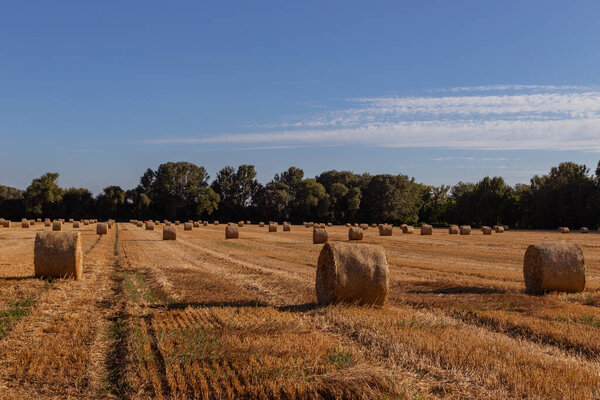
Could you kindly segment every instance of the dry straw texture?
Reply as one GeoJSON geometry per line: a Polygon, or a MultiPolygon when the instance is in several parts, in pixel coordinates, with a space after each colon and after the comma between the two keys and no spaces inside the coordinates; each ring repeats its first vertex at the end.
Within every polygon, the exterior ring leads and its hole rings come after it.
{"type": "Polygon", "coordinates": [[[456,225],[451,225],[449,228],[449,234],[453,235],[454,234],[459,234],[459,227],[456,225]]]}
{"type": "Polygon", "coordinates": [[[96,229],[96,233],[99,235],[106,235],[108,232],[108,224],[106,223],[98,223],[96,229]]]}
{"type": "Polygon", "coordinates": [[[426,224],[421,226],[421,235],[432,235],[433,231],[433,227],[430,225],[429,225],[426,224]]]}
{"type": "Polygon", "coordinates": [[[535,245],[531,245],[527,248],[524,259],[523,272],[527,291],[532,294],[540,294],[551,291],[576,292],[580,292],[584,290],[585,286],[585,265],[583,253],[578,245],[572,243],[562,242],[548,242],[535,245]]]}
{"type": "Polygon", "coordinates": [[[318,302],[323,305],[339,302],[353,302],[381,306],[385,303],[388,291],[389,276],[387,259],[383,247],[371,245],[360,245],[338,242],[334,243],[326,243],[320,253],[318,260],[316,279],[316,291],[318,302]]]}
{"type": "Polygon", "coordinates": [[[52,231],[61,231],[62,229],[62,223],[59,221],[54,221],[52,225],[52,231]]]}
{"type": "Polygon", "coordinates": [[[177,233],[176,232],[176,228],[174,227],[164,227],[163,230],[163,240],[176,240],[177,233]]]}
{"type": "Polygon", "coordinates": [[[363,238],[363,230],[360,228],[355,227],[351,227],[348,231],[348,236],[349,240],[362,240],[363,238]]]}
{"type": "Polygon", "coordinates": [[[460,235],[470,235],[472,228],[471,230],[471,226],[467,225],[464,225],[460,226],[460,235]]]}
{"type": "Polygon", "coordinates": [[[559,229],[560,233],[561,233],[565,234],[570,232],[570,229],[567,227],[560,227],[559,229]]]}
{"type": "Polygon", "coordinates": [[[34,249],[34,268],[36,277],[55,277],[81,279],[83,270],[83,255],[80,234],[77,232],[38,232],[36,235],[34,249]]]}
{"type": "Polygon", "coordinates": [[[328,240],[328,234],[325,228],[314,228],[313,231],[313,244],[319,244],[326,243],[328,240]]]}
{"type": "Polygon", "coordinates": [[[277,232],[277,227],[279,226],[275,223],[271,223],[270,225],[269,223],[269,232],[277,232]]]}
{"type": "Polygon", "coordinates": [[[392,236],[393,226],[391,225],[386,224],[382,224],[378,226],[379,231],[379,235],[382,236],[392,236]]]}
{"type": "Polygon", "coordinates": [[[193,226],[192,227],[192,223],[187,222],[185,223],[184,224],[184,231],[191,231],[193,226]]]}
{"type": "Polygon", "coordinates": [[[226,239],[237,239],[239,236],[239,230],[238,226],[232,225],[227,225],[225,231],[225,235],[226,239]]]}
{"type": "MultiPolygon", "coordinates": [[[[147,221],[145,230],[153,230],[155,229],[155,225],[154,222],[150,221],[147,221]]],[[[140,226],[139,223],[138,226],[140,226]]]]}

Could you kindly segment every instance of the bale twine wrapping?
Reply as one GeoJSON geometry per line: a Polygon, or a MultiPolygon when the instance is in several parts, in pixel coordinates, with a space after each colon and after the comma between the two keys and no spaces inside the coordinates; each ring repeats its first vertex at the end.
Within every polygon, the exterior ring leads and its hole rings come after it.
{"type": "Polygon", "coordinates": [[[333,243],[329,242],[324,245],[319,255],[316,276],[316,293],[319,304],[325,305],[338,302],[345,302],[383,306],[387,298],[389,278],[387,258],[383,247],[372,245],[361,245],[337,242],[333,243]]]}
{"type": "Polygon", "coordinates": [[[433,231],[433,227],[430,225],[429,225],[426,224],[421,226],[421,235],[432,235],[433,231]]]}
{"type": "Polygon", "coordinates": [[[98,223],[96,229],[96,233],[99,235],[106,235],[108,232],[108,224],[106,223],[98,223]]]}
{"type": "Polygon", "coordinates": [[[191,231],[193,226],[192,227],[192,223],[187,222],[185,223],[184,224],[184,231],[191,231]]]}
{"type": "Polygon", "coordinates": [[[491,235],[492,233],[492,228],[488,226],[483,226],[482,225],[481,230],[484,235],[491,235]]]}
{"type": "Polygon", "coordinates": [[[313,244],[317,244],[326,243],[328,240],[328,233],[325,228],[314,228],[313,231],[313,244]]]}
{"type": "Polygon", "coordinates": [[[23,228],[29,229],[30,225],[29,221],[25,220],[21,222],[22,229],[23,228]]]}
{"type": "Polygon", "coordinates": [[[175,227],[170,226],[168,227],[164,227],[163,230],[163,240],[176,240],[177,232],[175,227]]]}
{"type": "Polygon", "coordinates": [[[225,238],[228,239],[238,239],[239,237],[239,230],[238,226],[232,225],[227,225],[225,231],[225,238]]]}
{"type": "Polygon", "coordinates": [[[291,230],[291,225],[288,223],[284,223],[283,226],[283,231],[286,232],[290,232],[291,230]]]}
{"type": "Polygon", "coordinates": [[[148,230],[153,231],[155,229],[155,225],[154,222],[150,221],[149,220],[146,224],[145,230],[148,230]]]}
{"type": "Polygon", "coordinates": [[[73,228],[75,229],[79,229],[80,227],[80,222],[78,221],[74,221],[73,224],[73,228]]]}
{"type": "Polygon", "coordinates": [[[275,223],[271,223],[273,224],[269,224],[269,232],[277,232],[277,227],[279,226],[275,223]]]}
{"type": "Polygon", "coordinates": [[[459,227],[456,225],[451,225],[449,228],[449,233],[450,235],[459,234],[459,227]]]}
{"type": "Polygon", "coordinates": [[[540,294],[552,291],[575,292],[580,292],[584,290],[585,286],[585,265],[583,253],[578,245],[561,241],[562,242],[548,242],[529,246],[525,252],[523,270],[525,283],[528,293],[533,294],[540,294]]]}
{"type": "Polygon", "coordinates": [[[81,279],[83,271],[83,256],[80,233],[76,232],[37,232],[34,247],[34,268],[36,277],[51,277],[81,279]]]}
{"type": "Polygon", "coordinates": [[[560,233],[561,233],[565,234],[570,232],[570,229],[567,227],[560,227],[559,229],[560,233]]]}
{"type": "Polygon", "coordinates": [[[581,227],[580,229],[580,233],[587,233],[589,232],[589,228],[585,227],[581,227]]]}
{"type": "Polygon", "coordinates": [[[261,228],[265,226],[265,223],[263,222],[259,222],[259,227],[261,227],[261,228]]]}
{"type": "Polygon", "coordinates": [[[52,231],[61,231],[62,229],[62,223],[59,221],[54,221],[52,225],[52,231]]]}
{"type": "Polygon", "coordinates": [[[402,230],[403,234],[413,234],[414,232],[414,227],[409,225],[403,224],[402,226],[402,230]]]}
{"type": "Polygon", "coordinates": [[[467,225],[464,225],[460,226],[460,235],[470,235],[472,228],[471,230],[471,226],[467,225]]]}
{"type": "Polygon", "coordinates": [[[494,231],[497,233],[503,233],[505,231],[503,226],[499,225],[496,225],[494,231]]]}
{"type": "Polygon", "coordinates": [[[382,224],[378,226],[379,231],[379,235],[382,236],[392,236],[392,230],[393,232],[392,225],[384,224],[382,224]]]}
{"type": "Polygon", "coordinates": [[[355,227],[351,227],[350,229],[349,227],[348,234],[349,240],[362,240],[363,238],[363,230],[360,228],[355,227]]]}

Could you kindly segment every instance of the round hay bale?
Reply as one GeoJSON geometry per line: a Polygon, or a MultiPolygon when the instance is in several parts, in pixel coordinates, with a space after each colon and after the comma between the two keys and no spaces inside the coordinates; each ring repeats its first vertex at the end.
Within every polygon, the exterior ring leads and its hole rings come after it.
{"type": "Polygon", "coordinates": [[[463,225],[461,226],[460,227],[460,231],[459,229],[460,235],[470,235],[472,228],[471,230],[471,226],[467,225],[463,225]]]}
{"type": "Polygon", "coordinates": [[[459,227],[456,225],[451,225],[449,228],[449,233],[450,235],[459,234],[459,227]]]}
{"type": "Polygon", "coordinates": [[[496,225],[494,229],[495,232],[498,233],[503,233],[504,231],[504,227],[500,225],[496,225]]]}
{"type": "Polygon", "coordinates": [[[360,224],[360,228],[364,230],[368,230],[369,228],[368,224],[360,224]]]}
{"type": "Polygon", "coordinates": [[[5,220],[4,222],[3,220],[2,226],[5,228],[10,228],[11,226],[11,221],[9,220],[5,220]]]}
{"type": "Polygon", "coordinates": [[[345,226],[347,227],[351,227],[351,224],[350,223],[346,223],[345,226]]]}
{"type": "Polygon", "coordinates": [[[208,226],[208,221],[204,221],[203,224],[203,226],[208,226]]]}
{"type": "Polygon", "coordinates": [[[112,226],[114,222],[112,221],[108,221],[107,223],[108,229],[112,229],[112,226]]]}
{"type": "Polygon", "coordinates": [[[171,226],[167,227],[164,227],[163,230],[163,240],[176,240],[177,232],[175,227],[171,226]]]}
{"type": "Polygon", "coordinates": [[[80,227],[80,222],[78,221],[74,221],[73,224],[73,228],[75,229],[79,229],[80,227]]]}
{"type": "Polygon", "coordinates": [[[96,233],[99,235],[106,235],[108,232],[108,224],[106,223],[99,223],[97,224],[96,233]]]}
{"type": "MultiPolygon", "coordinates": [[[[41,218],[38,218],[34,221],[41,223],[42,222],[41,218]]],[[[73,222],[71,218],[69,222],[73,222]]]]}
{"type": "Polygon", "coordinates": [[[345,302],[383,306],[386,300],[388,291],[389,275],[387,258],[383,247],[365,244],[361,245],[337,242],[333,243],[329,242],[324,245],[319,255],[316,276],[316,293],[319,304],[325,305],[338,302],[345,302]]]}
{"type": "Polygon", "coordinates": [[[429,225],[426,224],[421,226],[421,235],[432,235],[433,231],[433,227],[430,225],[429,225]]]}
{"type": "Polygon", "coordinates": [[[350,229],[349,227],[348,234],[349,240],[362,240],[363,238],[363,230],[360,228],[355,227],[351,227],[350,229]]]}
{"type": "Polygon", "coordinates": [[[579,231],[581,232],[579,233],[587,233],[589,232],[589,228],[585,227],[581,227],[579,231]]]}
{"type": "Polygon", "coordinates": [[[561,233],[566,234],[570,232],[570,229],[567,227],[559,227],[560,234],[561,233]]]}
{"type": "Polygon", "coordinates": [[[249,221],[246,221],[247,226],[248,225],[251,225],[251,221],[247,220],[249,221]]]}
{"type": "Polygon", "coordinates": [[[198,222],[193,222],[193,226],[194,228],[198,228],[200,227],[200,223],[198,222]]]}
{"type": "Polygon", "coordinates": [[[184,231],[191,231],[193,227],[192,224],[192,223],[187,222],[185,223],[184,224],[184,231]]]}
{"type": "Polygon", "coordinates": [[[143,227],[144,225],[145,224],[141,221],[137,221],[136,224],[137,227],[143,227]]]}
{"type": "Polygon", "coordinates": [[[269,225],[269,230],[267,231],[272,232],[277,232],[278,225],[276,224],[278,223],[272,223],[270,224],[269,225]]]}
{"type": "MultiPolygon", "coordinates": [[[[90,224],[90,220],[86,219],[83,220],[84,226],[86,226],[90,224]]],[[[138,224],[141,222],[137,221],[135,222],[139,225],[137,226],[141,226],[138,224]]]]}
{"type": "Polygon", "coordinates": [[[30,226],[35,226],[35,221],[33,220],[28,221],[30,222],[30,226]]]}
{"type": "Polygon", "coordinates": [[[359,227],[359,224],[357,223],[353,223],[352,226],[355,227],[359,227]]]}
{"type": "Polygon", "coordinates": [[[240,221],[236,224],[238,224],[238,227],[243,227],[244,225],[244,221],[240,221]]]}
{"type": "MultiPolygon", "coordinates": [[[[74,219],[73,218],[69,218],[68,221],[69,223],[73,223],[74,221],[74,219]]],[[[41,218],[40,220],[37,222],[41,222],[41,218]]]]}
{"type": "Polygon", "coordinates": [[[492,233],[492,228],[488,226],[483,226],[482,225],[481,230],[484,235],[491,235],[492,233]]]}
{"type": "Polygon", "coordinates": [[[36,277],[51,277],[81,279],[83,271],[83,255],[81,243],[80,233],[76,232],[37,232],[34,247],[34,268],[36,277]]]}
{"type": "Polygon", "coordinates": [[[59,221],[54,221],[52,225],[52,231],[61,231],[62,229],[62,223],[59,221]]]}
{"type": "Polygon", "coordinates": [[[509,226],[507,225],[503,225],[504,231],[508,231],[509,230],[509,226]]]}
{"type": "Polygon", "coordinates": [[[44,222],[44,226],[46,227],[50,227],[52,224],[53,223],[49,220],[45,220],[44,222]]]}
{"type": "Polygon", "coordinates": [[[413,234],[414,232],[414,227],[409,225],[404,224],[400,227],[402,227],[402,230],[403,234],[413,234]]]}
{"type": "Polygon", "coordinates": [[[238,226],[232,225],[227,225],[225,231],[225,238],[228,239],[238,239],[239,237],[239,230],[238,226]]]}
{"type": "Polygon", "coordinates": [[[314,228],[313,231],[313,244],[317,244],[326,243],[328,240],[328,232],[323,228],[314,228]]]}
{"type": "Polygon", "coordinates": [[[385,224],[381,224],[378,228],[379,230],[379,235],[382,236],[392,236],[392,233],[393,229],[392,225],[385,224]]]}
{"type": "Polygon", "coordinates": [[[551,291],[574,292],[580,292],[584,290],[585,286],[585,265],[583,253],[578,245],[560,241],[562,242],[548,242],[529,246],[525,252],[523,269],[525,285],[529,294],[540,294],[551,291]]]}
{"type": "Polygon", "coordinates": [[[213,224],[215,225],[219,225],[219,221],[214,221],[213,224]]]}
{"type": "Polygon", "coordinates": [[[371,226],[372,228],[376,228],[379,226],[375,223],[372,223],[371,226]]]}
{"type": "Polygon", "coordinates": [[[145,230],[148,230],[153,231],[155,229],[155,225],[154,222],[150,221],[149,220],[146,224],[145,230]]]}
{"type": "Polygon", "coordinates": [[[286,232],[290,232],[291,230],[291,225],[288,223],[284,223],[283,226],[283,231],[286,232]]]}
{"type": "Polygon", "coordinates": [[[328,222],[327,225],[328,227],[332,227],[333,226],[332,222],[328,222]]]}
{"type": "Polygon", "coordinates": [[[21,222],[21,227],[27,229],[31,226],[30,225],[29,221],[25,220],[21,222]]]}
{"type": "Polygon", "coordinates": [[[265,226],[265,223],[263,222],[259,222],[259,227],[261,227],[261,228],[265,226]]]}
{"type": "Polygon", "coordinates": [[[178,220],[176,220],[175,223],[176,226],[179,226],[180,225],[180,221],[178,220]]]}

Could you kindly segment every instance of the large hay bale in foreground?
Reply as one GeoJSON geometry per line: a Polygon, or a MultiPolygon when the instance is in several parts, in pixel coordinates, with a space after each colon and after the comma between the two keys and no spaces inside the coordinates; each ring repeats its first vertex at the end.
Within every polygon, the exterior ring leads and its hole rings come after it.
{"type": "Polygon", "coordinates": [[[184,231],[191,231],[193,227],[192,228],[192,223],[187,222],[185,223],[184,224],[184,231]]]}
{"type": "Polygon", "coordinates": [[[472,228],[471,230],[471,226],[467,225],[464,225],[460,226],[460,235],[470,235],[472,228]]]}
{"type": "Polygon", "coordinates": [[[108,224],[106,223],[98,223],[97,226],[96,233],[99,235],[106,235],[108,232],[108,224]]]}
{"type": "Polygon", "coordinates": [[[481,230],[484,235],[491,235],[492,233],[492,228],[488,226],[483,226],[482,225],[481,230]]]}
{"type": "Polygon", "coordinates": [[[176,240],[177,232],[175,227],[171,226],[167,227],[164,227],[163,230],[163,240],[176,240]]]}
{"type": "Polygon", "coordinates": [[[225,231],[225,235],[226,239],[235,239],[239,238],[239,230],[238,226],[232,225],[227,225],[225,231]]]}
{"type": "Polygon", "coordinates": [[[27,229],[30,227],[30,224],[28,220],[23,220],[21,223],[21,227],[27,229]]]}
{"type": "Polygon", "coordinates": [[[459,234],[459,227],[456,225],[451,225],[449,228],[449,234],[451,235],[455,234],[459,234]]]}
{"type": "Polygon", "coordinates": [[[150,221],[147,221],[146,225],[145,230],[149,230],[153,231],[155,229],[155,225],[154,222],[150,221]]]}
{"type": "Polygon", "coordinates": [[[75,229],[79,229],[80,227],[80,222],[78,221],[74,221],[73,224],[73,228],[75,229]]]}
{"type": "Polygon", "coordinates": [[[361,228],[357,227],[351,227],[350,229],[349,227],[348,234],[349,240],[362,240],[363,238],[363,231],[361,228]]]}
{"type": "Polygon", "coordinates": [[[409,225],[403,224],[401,226],[403,234],[413,234],[414,232],[414,227],[409,225]]]}
{"type": "Polygon", "coordinates": [[[328,240],[328,233],[325,228],[314,228],[313,231],[313,244],[317,244],[326,243],[328,240]]]}
{"type": "Polygon", "coordinates": [[[587,233],[589,232],[589,228],[585,227],[581,227],[580,229],[580,233],[587,233]]]}
{"type": "Polygon", "coordinates": [[[421,226],[421,235],[432,235],[433,231],[433,227],[431,225],[425,224],[421,226]]]}
{"type": "Polygon", "coordinates": [[[61,231],[62,229],[62,222],[58,221],[54,221],[52,225],[52,231],[61,231]]]}
{"type": "Polygon", "coordinates": [[[392,236],[393,226],[391,225],[386,224],[382,224],[378,226],[379,231],[379,235],[382,236],[392,236]]]}
{"type": "Polygon", "coordinates": [[[270,224],[269,225],[269,232],[277,232],[278,225],[276,224],[278,223],[272,223],[270,224]]]}
{"type": "Polygon", "coordinates": [[[52,277],[81,279],[83,271],[83,255],[80,234],[77,232],[38,232],[36,235],[34,249],[34,268],[36,277],[52,277]]]}
{"type": "Polygon", "coordinates": [[[385,303],[387,297],[389,277],[387,258],[383,247],[365,244],[361,245],[337,242],[333,243],[329,242],[324,245],[319,256],[316,275],[316,293],[319,304],[325,305],[338,302],[355,302],[361,304],[365,304],[381,306],[385,303]]]}
{"type": "Polygon", "coordinates": [[[584,290],[585,286],[585,266],[583,254],[578,245],[560,241],[562,242],[549,242],[529,246],[525,252],[523,270],[526,287],[528,292],[532,294],[540,294],[552,291],[575,292],[580,292],[584,290]]]}

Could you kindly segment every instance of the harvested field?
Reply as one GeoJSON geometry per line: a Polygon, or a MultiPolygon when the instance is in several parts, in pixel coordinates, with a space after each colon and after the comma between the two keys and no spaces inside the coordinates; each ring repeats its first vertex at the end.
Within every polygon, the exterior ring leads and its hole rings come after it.
{"type": "MultiPolygon", "coordinates": [[[[363,243],[383,245],[389,263],[389,288],[387,304],[382,308],[347,305],[316,306],[315,284],[317,259],[322,246],[313,244],[312,230],[294,227],[288,232],[271,232],[259,226],[245,225],[238,241],[225,240],[222,226],[208,225],[189,231],[178,225],[176,241],[162,241],[162,226],[151,232],[121,222],[100,237],[92,224],[80,227],[85,258],[83,280],[41,280],[33,278],[33,242],[36,232],[50,229],[39,223],[27,230],[16,227],[0,229],[0,396],[17,399],[39,398],[197,398],[201,399],[426,398],[600,398],[600,233],[562,235],[557,231],[508,231],[502,234],[449,235],[447,229],[433,229],[433,235],[406,235],[396,226],[392,236],[380,236],[377,228],[364,231],[363,243]],[[583,251],[587,268],[586,287],[583,293],[527,296],[522,271],[526,245],[555,240],[577,243],[583,251]]],[[[327,227],[329,242],[348,241],[348,227],[327,227]]],[[[73,230],[69,223],[62,230],[73,230]]]]}

